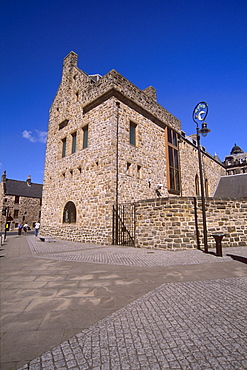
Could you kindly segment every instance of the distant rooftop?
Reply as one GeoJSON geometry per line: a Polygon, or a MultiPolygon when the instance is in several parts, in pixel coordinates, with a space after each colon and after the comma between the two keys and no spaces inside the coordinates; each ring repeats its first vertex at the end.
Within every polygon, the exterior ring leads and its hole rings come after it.
{"type": "Polygon", "coordinates": [[[20,181],[6,178],[6,172],[5,170],[2,176],[2,180],[4,188],[4,194],[7,195],[21,196],[35,198],[42,198],[42,194],[43,186],[42,184],[31,183],[31,178],[29,175],[26,181],[20,181]]]}
{"type": "Polygon", "coordinates": [[[236,198],[240,198],[247,197],[247,173],[242,174],[230,175],[221,177],[218,186],[214,195],[214,197],[221,197],[236,198]]]}

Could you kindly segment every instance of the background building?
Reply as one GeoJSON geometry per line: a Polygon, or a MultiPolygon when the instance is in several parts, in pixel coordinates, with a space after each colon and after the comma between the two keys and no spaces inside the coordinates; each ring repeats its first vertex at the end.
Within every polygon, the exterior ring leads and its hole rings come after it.
{"type": "Polygon", "coordinates": [[[235,144],[231,151],[230,155],[226,155],[224,163],[226,168],[227,174],[228,175],[232,175],[244,173],[247,173],[247,155],[246,151],[245,154],[242,149],[238,146],[235,144]]]}
{"type": "MultiPolygon", "coordinates": [[[[156,102],[156,90],[152,87],[141,90],[113,69],[104,76],[87,74],[79,69],[77,65],[78,55],[71,51],[64,60],[61,82],[50,110],[45,166],[41,227],[42,233],[74,240],[99,243],[111,243],[113,226],[113,206],[117,207],[121,204],[162,197],[195,196],[199,195],[198,151],[195,140],[182,133],[179,120],[156,102]]],[[[206,180],[206,195],[213,196],[220,177],[225,174],[224,165],[216,160],[202,149],[204,175],[206,180]]]]}
{"type": "Polygon", "coordinates": [[[29,175],[26,181],[19,181],[6,178],[6,171],[4,171],[2,178],[0,194],[0,200],[2,207],[2,211],[0,214],[0,218],[1,230],[3,233],[5,229],[6,217],[7,219],[7,230],[11,231],[17,228],[19,222],[27,223],[31,229],[35,222],[39,221],[41,214],[42,192],[42,184],[35,184],[31,182],[31,178],[29,175]]]}

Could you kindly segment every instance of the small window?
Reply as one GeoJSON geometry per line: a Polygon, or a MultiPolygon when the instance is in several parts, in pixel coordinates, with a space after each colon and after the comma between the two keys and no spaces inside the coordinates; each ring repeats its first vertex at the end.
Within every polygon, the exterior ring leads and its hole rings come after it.
{"type": "Polygon", "coordinates": [[[197,174],[196,173],[195,180],[195,184],[196,196],[199,196],[200,195],[199,184],[199,179],[197,174]]]}
{"type": "Polygon", "coordinates": [[[68,202],[67,202],[64,208],[63,215],[63,223],[75,223],[76,221],[76,208],[74,203],[70,201],[68,202]]]}
{"type": "Polygon", "coordinates": [[[77,134],[75,131],[72,135],[72,154],[76,152],[76,142],[77,134]]]}
{"type": "MultiPolygon", "coordinates": [[[[62,121],[59,125],[59,130],[60,130],[67,126],[69,121],[70,120],[65,119],[67,120],[62,121]]],[[[60,108],[57,108],[57,112],[59,109],[60,108]]]]}
{"type": "Polygon", "coordinates": [[[142,177],[142,170],[141,166],[137,165],[137,176],[140,180],[142,177]]]}
{"type": "Polygon", "coordinates": [[[14,210],[14,218],[18,218],[19,212],[19,210],[14,210]]]}
{"type": "Polygon", "coordinates": [[[88,146],[88,125],[84,127],[83,128],[83,149],[87,148],[88,146]]]}
{"type": "Polygon", "coordinates": [[[63,159],[66,155],[66,139],[65,137],[62,141],[62,157],[63,159]]]}
{"type": "Polygon", "coordinates": [[[19,204],[20,198],[19,196],[15,196],[15,204],[19,204]]]}
{"type": "Polygon", "coordinates": [[[127,175],[131,175],[131,163],[127,162],[127,168],[126,169],[127,175]]]}
{"type": "Polygon", "coordinates": [[[209,188],[208,179],[205,179],[205,196],[208,197],[209,197],[209,188]]]}
{"type": "Polygon", "coordinates": [[[129,133],[130,131],[130,138],[129,136],[130,144],[131,144],[135,146],[136,146],[136,129],[137,125],[135,124],[136,123],[130,122],[129,133]]]}

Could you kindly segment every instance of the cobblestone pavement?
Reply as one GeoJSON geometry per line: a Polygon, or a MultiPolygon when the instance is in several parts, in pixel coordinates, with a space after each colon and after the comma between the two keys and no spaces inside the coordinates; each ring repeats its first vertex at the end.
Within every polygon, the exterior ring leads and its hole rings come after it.
{"type": "Polygon", "coordinates": [[[96,369],[180,369],[247,369],[247,329],[246,325],[247,289],[247,277],[224,279],[212,281],[202,281],[164,284],[88,329],[85,330],[22,367],[21,369],[96,369]]]}
{"type": "MultiPolygon", "coordinates": [[[[247,331],[246,318],[247,296],[247,277],[223,278],[222,279],[184,282],[166,283],[153,290],[87,329],[82,331],[68,340],[48,351],[20,368],[33,370],[72,369],[100,369],[104,370],[131,369],[220,369],[224,370],[233,369],[247,369],[247,331]]],[[[211,263],[232,260],[229,255],[247,257],[247,248],[228,248],[224,250],[224,258],[219,258],[211,254],[205,254],[200,251],[192,250],[172,252],[143,250],[132,248],[107,247],[71,243],[67,242],[42,243],[31,237],[29,243],[32,253],[38,257],[83,262],[136,266],[163,266],[179,264],[211,263]]]]}
{"type": "MultiPolygon", "coordinates": [[[[104,264],[121,265],[144,267],[163,266],[168,266],[181,264],[185,265],[192,264],[223,262],[231,260],[229,254],[238,256],[239,252],[241,256],[247,257],[247,248],[243,247],[227,248],[223,248],[223,257],[219,258],[212,254],[206,254],[199,250],[191,249],[179,251],[168,251],[149,249],[142,249],[131,247],[126,247],[102,246],[90,244],[77,243],[65,241],[49,242],[42,242],[37,238],[33,237],[29,237],[28,240],[30,248],[33,254],[43,258],[70,261],[104,264]]],[[[215,251],[212,248],[212,253],[215,251]]]]}

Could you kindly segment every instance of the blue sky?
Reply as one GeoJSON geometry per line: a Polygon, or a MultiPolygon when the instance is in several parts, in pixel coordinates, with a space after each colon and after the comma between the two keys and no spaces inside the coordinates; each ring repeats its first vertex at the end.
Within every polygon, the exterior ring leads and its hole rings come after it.
{"type": "Polygon", "coordinates": [[[60,82],[63,58],[73,49],[79,56],[78,67],[89,74],[105,74],[113,68],[141,89],[152,85],[157,89],[157,101],[180,120],[184,131],[189,135],[195,133],[195,124],[192,120],[193,108],[201,101],[206,101],[209,106],[207,121],[211,133],[201,141],[211,155],[217,153],[222,161],[236,143],[247,153],[247,1],[243,0],[174,1],[168,0],[117,1],[107,0],[48,0],[4,0],[0,4],[1,50],[0,66],[1,78],[0,106],[1,111],[0,172],[6,170],[8,178],[23,180],[30,174],[33,182],[42,183],[45,152],[45,134],[47,130],[49,110],[60,82]]]}

